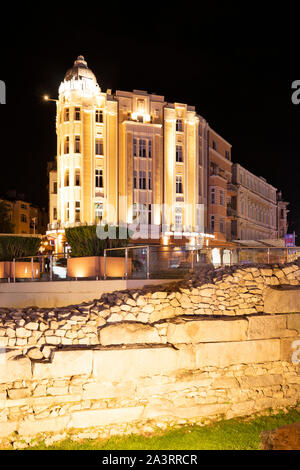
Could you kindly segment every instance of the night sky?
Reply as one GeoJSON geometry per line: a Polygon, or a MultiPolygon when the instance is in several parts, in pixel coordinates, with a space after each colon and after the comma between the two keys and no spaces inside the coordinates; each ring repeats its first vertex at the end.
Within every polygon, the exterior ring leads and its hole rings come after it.
{"type": "Polygon", "coordinates": [[[56,152],[55,103],[41,100],[45,93],[57,99],[58,86],[78,55],[83,55],[96,76],[103,92],[109,88],[129,91],[137,89],[164,95],[166,101],[187,103],[195,106],[198,113],[204,117],[217,132],[232,144],[232,161],[238,162],[282,191],[284,199],[290,202],[289,232],[296,231],[300,245],[300,158],[300,107],[291,102],[291,83],[300,78],[300,52],[298,34],[299,16],[292,3],[263,12],[260,4],[249,9],[243,1],[238,6],[231,2],[218,6],[205,7],[201,2],[187,3],[163,2],[163,8],[156,2],[134,4],[130,3],[113,3],[96,11],[91,4],[78,4],[70,5],[70,11],[62,13],[60,4],[51,4],[51,11],[18,6],[17,15],[10,12],[0,20],[9,27],[1,31],[0,79],[6,82],[6,105],[0,106],[1,163],[0,180],[0,194],[12,188],[25,193],[28,201],[47,207],[48,202],[47,183],[47,162],[53,160],[56,152]]]}

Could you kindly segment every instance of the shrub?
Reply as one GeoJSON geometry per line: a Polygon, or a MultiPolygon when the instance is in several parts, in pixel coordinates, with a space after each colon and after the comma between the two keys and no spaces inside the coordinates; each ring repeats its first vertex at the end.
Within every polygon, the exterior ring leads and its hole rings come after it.
{"type": "MultiPolygon", "coordinates": [[[[96,230],[96,225],[91,226],[82,226],[67,228],[65,230],[65,234],[67,242],[71,248],[71,257],[98,256],[103,256],[105,248],[118,248],[127,246],[129,238],[128,230],[126,239],[119,239],[119,227],[112,227],[116,229],[116,239],[109,239],[111,238],[102,239],[98,238],[96,230]]],[[[108,232],[108,224],[103,229],[108,232]]],[[[113,252],[108,255],[113,256],[113,252]]]]}
{"type": "Polygon", "coordinates": [[[16,236],[4,235],[6,236],[0,236],[0,261],[11,261],[15,258],[36,256],[41,243],[41,239],[37,237],[28,237],[24,236],[20,237],[16,236]]]}

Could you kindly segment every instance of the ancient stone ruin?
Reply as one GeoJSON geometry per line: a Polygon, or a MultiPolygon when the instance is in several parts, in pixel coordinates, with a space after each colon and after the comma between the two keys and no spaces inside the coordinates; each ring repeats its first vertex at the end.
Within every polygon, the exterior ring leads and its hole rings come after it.
{"type": "Polygon", "coordinates": [[[34,307],[15,310],[1,308],[0,331],[0,343],[2,350],[0,357],[0,438],[3,444],[19,447],[30,444],[34,438],[42,437],[49,443],[69,435],[75,439],[81,437],[109,436],[114,433],[145,432],[185,423],[206,423],[216,419],[250,415],[267,410],[298,406],[300,390],[299,365],[297,350],[300,338],[300,290],[294,288],[300,284],[300,268],[296,263],[287,265],[231,267],[216,270],[207,268],[180,282],[162,286],[105,294],[91,302],[66,307],[41,309],[34,307]]]}

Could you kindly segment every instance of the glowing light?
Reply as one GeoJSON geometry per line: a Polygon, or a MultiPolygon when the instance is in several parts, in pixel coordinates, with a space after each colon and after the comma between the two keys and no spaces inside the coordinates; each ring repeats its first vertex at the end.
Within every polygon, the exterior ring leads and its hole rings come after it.
{"type": "Polygon", "coordinates": [[[191,246],[195,246],[196,244],[195,236],[194,238],[193,236],[190,240],[190,244],[191,246]]]}
{"type": "Polygon", "coordinates": [[[169,240],[168,236],[163,236],[163,245],[168,245],[169,241],[169,240]]]}
{"type": "Polygon", "coordinates": [[[139,116],[143,117],[143,122],[150,122],[151,120],[151,116],[149,114],[143,113],[132,112],[131,114],[131,118],[134,120],[137,120],[139,116]]]}
{"type": "Polygon", "coordinates": [[[44,97],[43,97],[45,101],[48,101],[49,100],[49,96],[48,95],[44,95],[44,97]]]}

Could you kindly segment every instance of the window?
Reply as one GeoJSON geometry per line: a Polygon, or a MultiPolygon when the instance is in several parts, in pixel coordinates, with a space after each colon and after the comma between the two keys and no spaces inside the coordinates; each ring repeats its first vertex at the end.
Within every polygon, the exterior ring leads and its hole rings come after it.
{"type": "Polygon", "coordinates": [[[139,142],[139,157],[146,157],[146,140],[142,139],[140,139],[139,142]]]}
{"type": "Polygon", "coordinates": [[[136,157],[137,155],[137,140],[135,137],[133,140],[133,156],[136,157]]]}
{"type": "Polygon", "coordinates": [[[225,155],[226,159],[230,160],[230,154],[228,150],[225,150],[225,155]]]}
{"type": "Polygon", "coordinates": [[[152,158],[152,140],[148,140],[148,157],[151,158],[152,158]]]}
{"type": "Polygon", "coordinates": [[[101,139],[96,139],[95,146],[95,153],[96,155],[100,155],[102,156],[104,155],[103,140],[101,139]]]}
{"type": "Polygon", "coordinates": [[[182,214],[182,207],[177,206],[176,208],[175,206],[175,230],[181,230],[182,228],[183,217],[182,214]]]}
{"type": "Polygon", "coordinates": [[[148,175],[148,189],[151,190],[152,190],[152,174],[149,170],[148,175]]]}
{"type": "Polygon", "coordinates": [[[76,121],[80,121],[81,117],[81,111],[79,107],[75,107],[74,114],[74,120],[76,121]]]}
{"type": "Polygon", "coordinates": [[[78,136],[75,136],[75,153],[80,153],[80,136],[76,135],[78,136]]]}
{"type": "Polygon", "coordinates": [[[103,170],[101,169],[96,169],[95,172],[95,187],[98,188],[103,188],[103,170]]]}
{"type": "Polygon", "coordinates": [[[97,109],[95,113],[95,122],[98,123],[103,123],[103,110],[101,110],[97,109]]]}
{"type": "Polygon", "coordinates": [[[224,206],[225,204],[225,200],[224,191],[222,190],[220,190],[220,205],[224,206]]]}
{"type": "Polygon", "coordinates": [[[183,193],[183,189],[182,176],[176,176],[176,192],[177,194],[181,194],[183,193]]]}
{"type": "Polygon", "coordinates": [[[69,220],[70,212],[69,202],[67,202],[66,205],[66,218],[67,222],[69,220]]]}
{"type": "Polygon", "coordinates": [[[27,221],[27,216],[25,214],[21,214],[20,218],[21,220],[21,222],[26,223],[27,221]]]}
{"type": "Polygon", "coordinates": [[[69,108],[65,108],[64,113],[64,121],[69,121],[69,108]]]}
{"type": "Polygon", "coordinates": [[[245,205],[243,200],[241,203],[241,214],[244,215],[245,209],[245,205]]]}
{"type": "Polygon", "coordinates": [[[215,189],[213,188],[211,188],[211,195],[210,193],[211,197],[211,201],[210,199],[211,204],[215,204],[215,189]]]}
{"type": "Polygon", "coordinates": [[[146,172],[144,171],[140,171],[139,174],[139,188],[142,189],[146,189],[146,172]]]}
{"type": "Polygon", "coordinates": [[[181,119],[176,119],[176,131],[179,132],[183,132],[183,120],[181,119]]]}
{"type": "Polygon", "coordinates": [[[27,208],[26,204],[21,204],[21,208],[27,210],[27,208]]]}
{"type": "Polygon", "coordinates": [[[75,204],[75,222],[80,222],[80,201],[76,201],[75,204]]]}
{"type": "Polygon", "coordinates": [[[57,209],[55,206],[53,209],[53,219],[56,220],[57,218],[57,209]]]}
{"type": "Polygon", "coordinates": [[[148,206],[148,224],[151,225],[152,221],[152,206],[150,203],[148,206]]]}
{"type": "Polygon", "coordinates": [[[80,186],[80,169],[75,169],[75,186],[80,186]]]}
{"type": "Polygon", "coordinates": [[[214,232],[215,230],[215,216],[212,215],[211,218],[211,232],[214,232]]]}
{"type": "Polygon", "coordinates": [[[64,146],[64,154],[69,154],[69,136],[67,136],[65,137],[64,146]]]}
{"type": "Polygon", "coordinates": [[[69,170],[66,170],[65,174],[64,185],[64,186],[68,187],[66,186],[69,186],[69,170]]]}
{"type": "Polygon", "coordinates": [[[220,220],[220,232],[223,233],[225,232],[225,221],[222,217],[220,220]]]}
{"type": "Polygon", "coordinates": [[[137,102],[137,113],[139,114],[143,114],[145,111],[145,100],[143,99],[138,99],[137,102]]]}
{"type": "Polygon", "coordinates": [[[133,172],[133,188],[136,189],[137,189],[137,172],[135,169],[133,172]]]}
{"type": "Polygon", "coordinates": [[[216,141],[213,140],[212,143],[212,148],[215,150],[217,150],[217,146],[216,141]]]}
{"type": "Polygon", "coordinates": [[[176,145],[176,162],[180,162],[181,163],[183,162],[183,158],[182,145],[176,145]]]}
{"type": "Polygon", "coordinates": [[[53,182],[53,194],[57,194],[57,182],[53,182]]]}

